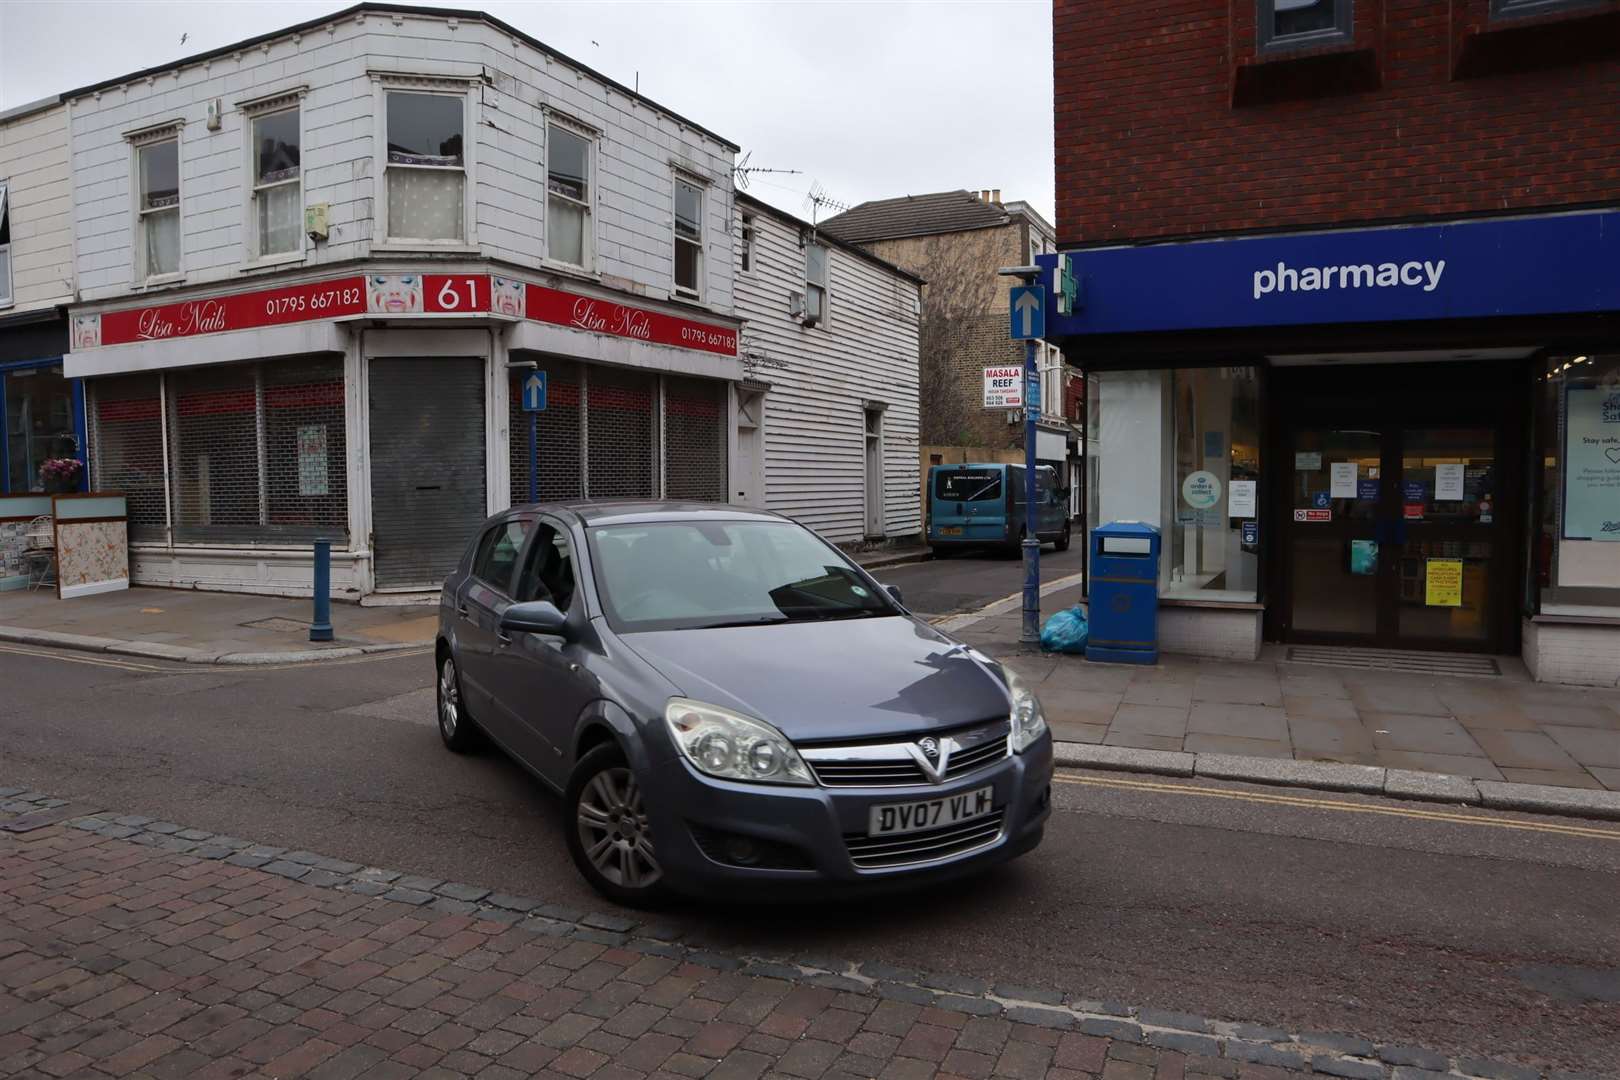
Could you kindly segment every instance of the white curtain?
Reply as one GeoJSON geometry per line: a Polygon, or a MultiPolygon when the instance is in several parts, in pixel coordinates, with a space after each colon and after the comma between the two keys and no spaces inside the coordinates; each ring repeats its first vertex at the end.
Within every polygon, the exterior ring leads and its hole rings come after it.
{"type": "Polygon", "coordinates": [[[301,185],[294,183],[263,189],[257,192],[258,212],[259,254],[264,257],[298,251],[302,224],[300,219],[301,185]]]}
{"type": "Polygon", "coordinates": [[[425,240],[462,240],[464,235],[463,195],[464,175],[460,169],[389,168],[387,177],[388,195],[388,231],[390,238],[425,240]]]}
{"type": "Polygon", "coordinates": [[[146,277],[178,273],[180,258],[180,215],[177,207],[166,211],[149,213],[144,216],[146,235],[146,277]]]}
{"type": "Polygon", "coordinates": [[[583,267],[585,261],[584,242],[585,211],[583,207],[553,195],[548,199],[547,234],[547,254],[551,259],[583,267]]]}

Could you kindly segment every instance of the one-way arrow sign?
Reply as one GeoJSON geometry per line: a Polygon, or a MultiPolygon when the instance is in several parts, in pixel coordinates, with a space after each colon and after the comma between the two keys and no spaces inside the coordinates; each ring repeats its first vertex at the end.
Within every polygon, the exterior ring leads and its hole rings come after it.
{"type": "Polygon", "coordinates": [[[524,411],[529,412],[545,411],[547,406],[547,386],[546,373],[542,371],[534,371],[528,375],[523,384],[522,393],[522,406],[524,411]]]}
{"type": "Polygon", "coordinates": [[[1045,292],[1041,286],[1020,286],[1010,289],[1010,335],[1013,340],[1039,339],[1045,336],[1045,292]]]}

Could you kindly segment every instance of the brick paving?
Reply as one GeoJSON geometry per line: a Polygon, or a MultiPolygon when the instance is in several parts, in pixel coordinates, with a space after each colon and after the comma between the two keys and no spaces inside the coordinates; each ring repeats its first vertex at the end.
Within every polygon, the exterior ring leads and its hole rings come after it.
{"type": "MultiPolygon", "coordinates": [[[[839,962],[828,968],[726,955],[669,940],[679,934],[610,914],[535,914],[536,902],[507,897],[508,906],[476,906],[451,894],[484,894],[468,886],[427,881],[302,852],[286,853],[134,816],[81,816],[60,800],[10,789],[12,801],[0,805],[0,1077],[300,1077],[322,1080],[537,1076],[575,1080],[843,1080],[854,1076],[887,1080],[1199,1080],[1284,1080],[1310,1072],[1370,1080],[1456,1075],[1446,1055],[1341,1036],[1296,1036],[1273,1029],[1106,1003],[1072,1001],[1053,991],[986,984],[970,977],[839,962]],[[438,898],[395,883],[438,885],[438,898]]],[[[1463,1076],[1537,1076],[1500,1062],[1483,1062],[1463,1076]]]]}
{"type": "Polygon", "coordinates": [[[682,960],[677,947],[646,941],[619,945],[535,932],[504,917],[444,914],[397,901],[309,885],[261,870],[164,851],[55,824],[0,840],[0,1077],[307,1077],[323,1079],[475,1076],[492,1080],[533,1075],[603,1080],[674,1078],[830,1080],[845,1077],[924,1080],[934,1077],[1171,1080],[1201,1075],[1264,1080],[1278,1070],[882,997],[872,987],[844,990],[682,960]]]}

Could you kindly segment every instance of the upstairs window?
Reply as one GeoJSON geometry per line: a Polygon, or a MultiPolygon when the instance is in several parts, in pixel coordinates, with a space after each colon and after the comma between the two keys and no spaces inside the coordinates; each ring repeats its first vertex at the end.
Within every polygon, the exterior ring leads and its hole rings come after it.
{"type": "Polygon", "coordinates": [[[753,215],[743,214],[741,218],[741,272],[746,273],[751,272],[754,266],[755,253],[754,249],[755,239],[755,221],[753,215]]]}
{"type": "Polygon", "coordinates": [[[692,298],[700,298],[703,253],[702,211],[703,207],[703,192],[699,186],[678,178],[675,183],[675,224],[674,229],[675,251],[675,291],[677,295],[692,298]]]}
{"type": "Polygon", "coordinates": [[[8,189],[6,183],[0,183],[0,307],[9,306],[13,301],[13,293],[10,252],[10,235],[8,209],[8,189]]]}
{"type": "Polygon", "coordinates": [[[1258,0],[1257,39],[1261,49],[1304,47],[1327,44],[1349,39],[1351,35],[1352,0],[1258,0]]]}
{"type": "Polygon", "coordinates": [[[590,139],[565,127],[552,124],[547,126],[547,162],[546,255],[550,260],[589,269],[593,256],[593,230],[591,214],[592,187],[590,173],[592,143],[590,139]]]}
{"type": "Polygon", "coordinates": [[[303,237],[300,149],[300,111],[292,108],[252,117],[250,125],[251,151],[254,171],[253,198],[256,239],[254,251],[256,259],[301,252],[303,237]]]}
{"type": "Polygon", "coordinates": [[[139,256],[142,279],[148,279],[176,275],[180,272],[181,254],[181,233],[178,146],[178,138],[171,138],[137,147],[139,183],[138,222],[139,256]]]}
{"type": "Polygon", "coordinates": [[[392,241],[462,242],[465,237],[465,160],[464,153],[465,95],[388,90],[386,97],[387,156],[386,173],[387,238],[392,241]]]}
{"type": "Polygon", "coordinates": [[[811,243],[806,246],[805,322],[823,322],[827,316],[829,254],[826,245],[811,243]]]}

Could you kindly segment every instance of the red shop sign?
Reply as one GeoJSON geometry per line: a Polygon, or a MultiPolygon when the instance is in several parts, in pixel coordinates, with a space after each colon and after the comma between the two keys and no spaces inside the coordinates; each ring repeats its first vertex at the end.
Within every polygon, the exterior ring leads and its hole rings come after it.
{"type": "Polygon", "coordinates": [[[733,356],[737,356],[737,333],[734,329],[544,287],[529,283],[526,292],[526,314],[529,319],[561,326],[652,343],[733,356]]]}
{"type": "Polygon", "coordinates": [[[368,309],[363,277],[352,277],[149,307],[104,312],[100,318],[100,345],[109,345],[184,337],[362,314],[368,309]]]}

